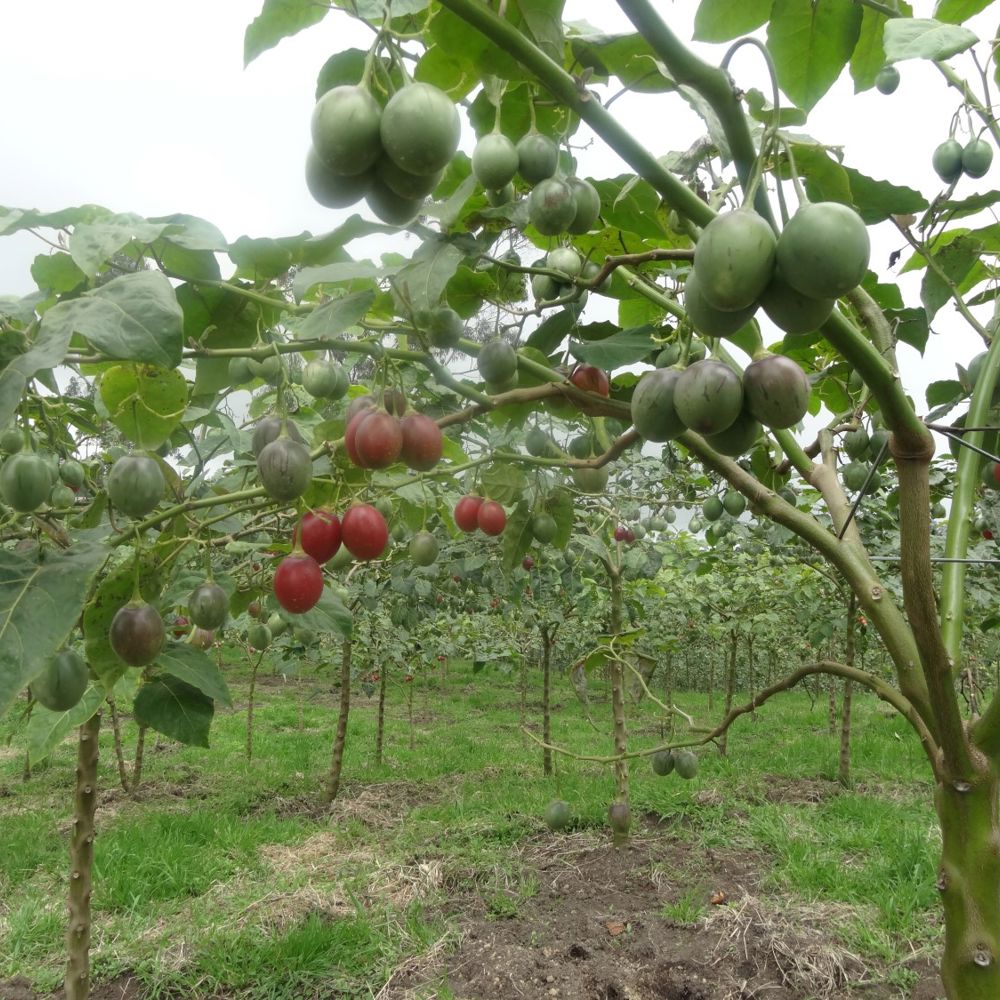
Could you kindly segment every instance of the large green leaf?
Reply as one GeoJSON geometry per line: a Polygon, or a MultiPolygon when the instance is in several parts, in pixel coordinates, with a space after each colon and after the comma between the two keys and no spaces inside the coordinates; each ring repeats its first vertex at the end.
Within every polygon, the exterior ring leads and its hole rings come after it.
{"type": "Polygon", "coordinates": [[[932,320],[941,307],[952,297],[949,282],[958,285],[978,259],[983,250],[983,243],[970,234],[960,237],[943,247],[934,255],[934,259],[944,273],[940,277],[935,270],[928,268],[924,275],[921,288],[921,301],[927,313],[928,319],[932,320]]]}
{"type": "Polygon", "coordinates": [[[569,346],[570,353],[577,359],[609,371],[640,361],[648,355],[653,348],[651,337],[655,328],[651,326],[644,326],[636,329],[624,330],[606,339],[584,343],[572,341],[569,346]]]}
{"type": "Polygon", "coordinates": [[[885,25],[883,43],[888,62],[896,62],[917,58],[941,61],[966,50],[978,41],[978,36],[969,29],[953,24],[946,24],[934,19],[897,18],[889,19],[885,25]]]}
{"type": "Polygon", "coordinates": [[[116,365],[103,373],[100,382],[100,401],[106,409],[109,418],[128,439],[142,449],[153,450],[167,441],[184,416],[188,395],[188,383],[181,371],[148,365],[116,365]]]}
{"type": "Polygon", "coordinates": [[[329,10],[329,5],[311,0],[265,0],[261,13],[247,27],[244,37],[244,67],[263,52],[279,43],[283,38],[291,36],[319,22],[329,10]]]}
{"type": "Polygon", "coordinates": [[[519,8],[530,33],[538,47],[551,58],[561,63],[563,52],[563,37],[562,12],[565,0],[519,0],[519,8]]]}
{"type": "Polygon", "coordinates": [[[365,314],[375,300],[375,292],[371,290],[352,294],[326,303],[315,310],[297,330],[298,335],[303,339],[320,338],[335,338],[357,323],[365,314]]]}
{"type": "Polygon", "coordinates": [[[464,256],[462,250],[444,238],[433,238],[424,242],[413,256],[410,262],[397,273],[392,283],[394,294],[404,309],[415,311],[438,306],[448,283],[456,272],[464,256]]]}
{"type": "Polygon", "coordinates": [[[497,463],[489,467],[482,477],[481,483],[484,494],[502,504],[509,504],[520,498],[523,494],[527,484],[526,478],[522,470],[517,466],[501,463],[497,463]]]}
{"type": "Polygon", "coordinates": [[[86,280],[86,276],[80,269],[69,254],[62,252],[36,255],[31,267],[31,274],[39,288],[48,290],[57,295],[77,288],[86,280]]]}
{"type": "Polygon", "coordinates": [[[775,0],[768,26],[767,45],[772,55],[781,88],[795,104],[807,110],[811,109],[836,81],[854,50],[861,28],[861,8],[850,0],[775,0]]]}
{"type": "Polygon", "coordinates": [[[204,651],[184,642],[169,642],[156,661],[160,670],[187,683],[196,688],[208,697],[228,707],[232,707],[232,699],[225,681],[217,665],[204,651]]]}
{"type": "Polygon", "coordinates": [[[115,253],[134,240],[148,244],[159,238],[167,227],[164,223],[152,223],[138,216],[130,215],[120,215],[107,220],[81,224],[75,227],[69,239],[69,250],[73,260],[85,274],[92,277],[99,272],[115,253]]]}
{"type": "Polygon", "coordinates": [[[59,309],[58,304],[47,312],[26,351],[13,359],[0,373],[0,426],[6,427],[11,423],[29,379],[40,371],[50,369],[60,363],[65,356],[73,333],[72,325],[62,322],[60,316],[50,320],[52,313],[59,309]]]}
{"type": "Polygon", "coordinates": [[[699,41],[712,42],[724,42],[748,34],[766,22],[771,12],[772,0],[741,0],[737,4],[731,0],[701,0],[694,21],[694,38],[699,41]]]}
{"type": "Polygon", "coordinates": [[[992,0],[938,0],[934,13],[934,19],[949,23],[960,23],[979,13],[989,6],[992,0]]]}
{"type": "Polygon", "coordinates": [[[75,332],[83,335],[99,350],[113,358],[151,363],[166,368],[176,367],[181,361],[183,315],[170,282],[158,271],[142,271],[121,276],[76,299],[58,303],[45,314],[43,326],[49,325],[56,329],[59,343],[75,332]]]}
{"type": "Polygon", "coordinates": [[[51,711],[36,703],[33,708],[27,729],[27,748],[29,761],[33,766],[45,759],[65,738],[73,729],[81,725],[93,716],[100,708],[106,693],[103,685],[98,682],[91,682],[79,703],[66,711],[51,711]]]}
{"type": "Polygon", "coordinates": [[[133,711],[137,723],[148,727],[164,735],[188,745],[208,747],[208,735],[214,712],[214,702],[197,688],[167,673],[143,685],[136,696],[133,711]]]}
{"type": "Polygon", "coordinates": [[[102,544],[81,540],[65,551],[33,548],[27,555],[0,548],[0,716],[4,713],[17,695],[44,667],[49,658],[66,642],[77,622],[93,578],[110,551],[102,544]]]}
{"type": "Polygon", "coordinates": [[[519,565],[531,546],[533,539],[531,528],[531,511],[526,501],[522,500],[508,516],[503,535],[502,567],[505,572],[509,572],[519,565]]]}
{"type": "Polygon", "coordinates": [[[347,638],[351,636],[353,628],[353,616],[334,591],[327,587],[312,610],[296,618],[297,622],[315,631],[347,638]]]}

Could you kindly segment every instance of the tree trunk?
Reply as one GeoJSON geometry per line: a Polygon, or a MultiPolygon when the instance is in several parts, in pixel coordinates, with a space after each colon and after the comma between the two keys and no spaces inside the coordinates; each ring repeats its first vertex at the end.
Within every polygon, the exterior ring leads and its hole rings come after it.
{"type": "Polygon", "coordinates": [[[552,752],[550,748],[551,742],[550,685],[551,636],[547,626],[541,626],[542,650],[542,738],[545,745],[543,749],[543,773],[547,776],[552,774],[553,768],[552,752]]]}
{"type": "Polygon", "coordinates": [[[93,844],[95,835],[94,820],[97,802],[97,772],[101,716],[99,710],[93,717],[81,726],[79,731],[73,827],[70,848],[71,872],[69,888],[69,918],[66,937],[68,961],[64,988],[66,1000],[87,1000],[90,993],[90,972],[89,953],[91,933],[91,907],[93,844]]]}
{"type": "MultiPolygon", "coordinates": [[[[838,781],[845,788],[850,786],[851,742],[851,717],[853,682],[849,679],[844,679],[841,719],[839,759],[838,764],[838,781]]],[[[852,591],[848,604],[845,649],[845,664],[851,667],[855,666],[856,648],[856,597],[852,591]]]]}
{"type": "Polygon", "coordinates": [[[137,736],[135,755],[132,772],[132,776],[130,790],[130,796],[134,797],[137,793],[141,781],[143,768],[145,736],[147,727],[140,725],[137,736]]]}
{"type": "Polygon", "coordinates": [[[380,679],[377,723],[376,746],[376,766],[381,767],[383,762],[383,753],[385,722],[385,704],[387,681],[387,670],[384,664],[380,670],[380,679]]]}
{"type": "Polygon", "coordinates": [[[521,653],[520,660],[519,689],[519,699],[520,703],[519,712],[519,720],[522,727],[526,725],[527,703],[527,656],[521,653]]]}
{"type": "Polygon", "coordinates": [[[708,693],[708,708],[709,712],[714,711],[714,694],[715,672],[715,665],[714,658],[709,657],[709,670],[708,693]]]}
{"type": "MultiPolygon", "coordinates": [[[[747,647],[747,665],[748,679],[749,699],[752,701],[755,695],[755,653],[754,638],[752,634],[747,637],[746,643],[747,647]]],[[[757,716],[755,707],[751,712],[751,717],[756,720],[757,716]]]]}
{"type": "Polygon", "coordinates": [[[945,945],[940,974],[949,1000],[995,1000],[1000,994],[1000,856],[996,846],[1000,838],[1000,823],[997,819],[998,783],[996,774],[979,775],[974,783],[958,782],[939,785],[934,796],[942,833],[942,854],[938,885],[945,913],[945,945]]]}
{"type": "MultiPolygon", "coordinates": [[[[618,659],[611,662],[611,679],[614,749],[615,755],[624,755],[627,751],[627,736],[624,701],[624,666],[618,659]]],[[[620,575],[614,571],[611,575],[611,635],[617,635],[621,632],[622,618],[622,589],[620,575]]],[[[615,784],[615,801],[629,807],[629,772],[627,760],[618,760],[614,764],[615,784]]],[[[628,838],[627,826],[624,831],[614,831],[614,841],[616,845],[626,842],[628,838]]]]}
{"type": "Polygon", "coordinates": [[[837,710],[836,705],[837,679],[832,675],[827,678],[828,710],[828,731],[831,736],[837,733],[837,710]]]}
{"type": "Polygon", "coordinates": [[[109,694],[106,699],[110,710],[113,732],[113,742],[120,782],[123,791],[129,793],[129,777],[124,757],[120,721],[113,695],[109,694]]]}
{"type": "MultiPolygon", "coordinates": [[[[664,673],[664,703],[668,706],[672,707],[673,703],[672,697],[673,685],[673,658],[672,653],[668,652],[665,656],[664,673]]],[[[666,738],[673,739],[675,721],[674,714],[672,712],[668,714],[666,738]]]]}
{"type": "Polygon", "coordinates": [[[411,681],[405,682],[407,693],[407,707],[409,738],[409,750],[415,749],[415,738],[413,714],[413,689],[415,681],[412,679],[413,675],[411,675],[411,681]]]}
{"type": "MultiPolygon", "coordinates": [[[[724,716],[728,715],[732,707],[735,694],[737,669],[738,635],[735,629],[730,630],[730,644],[728,664],[726,672],[726,684],[725,693],[724,716]]],[[[727,755],[728,729],[721,736],[718,742],[720,755],[727,755]]]]}
{"type": "Polygon", "coordinates": [[[256,658],[252,665],[252,669],[248,699],[245,754],[248,761],[252,759],[253,724],[254,718],[254,703],[256,680],[259,668],[263,659],[263,651],[256,658]]]}
{"type": "Polygon", "coordinates": [[[324,801],[330,803],[335,799],[339,791],[350,704],[350,691],[352,648],[352,640],[346,637],[342,646],[342,658],[340,682],[340,707],[329,773],[324,792],[324,801]]]}

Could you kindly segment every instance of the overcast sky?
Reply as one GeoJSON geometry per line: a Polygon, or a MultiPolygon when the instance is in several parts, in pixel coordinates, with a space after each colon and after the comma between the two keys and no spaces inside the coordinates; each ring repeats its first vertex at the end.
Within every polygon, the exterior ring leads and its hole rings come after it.
{"type": "MultiPolygon", "coordinates": [[[[0,93],[5,94],[1,205],[48,210],[89,202],[146,216],[186,211],[215,223],[231,241],[240,235],[273,236],[332,229],[345,214],[318,207],[307,194],[301,174],[317,72],[329,54],[351,45],[367,47],[371,35],[335,10],[319,25],[285,41],[242,69],[243,33],[263,0],[174,0],[169,4],[116,0],[49,0],[43,3],[0,3],[0,36],[7,42],[0,66],[0,93]]],[[[847,73],[811,116],[807,131],[828,144],[845,146],[847,163],[875,177],[913,186],[932,197],[941,187],[929,166],[934,147],[945,138],[959,99],[930,65],[914,61],[901,64],[902,85],[892,98],[871,92],[855,97],[847,73]]],[[[616,101],[614,110],[656,155],[687,148],[704,129],[678,98],[660,96],[616,101]]],[[[954,377],[954,364],[981,349],[945,307],[923,363],[909,348],[902,347],[907,383],[922,404],[922,385],[933,379],[954,377]]],[[[33,288],[28,270],[33,257],[47,248],[28,234],[0,238],[0,294],[23,294],[33,288]]],[[[614,3],[567,0],[566,20],[583,19],[610,31],[629,27],[614,3]]],[[[598,178],[620,174],[624,165],[599,143],[581,157],[583,174],[598,178]]],[[[872,228],[873,268],[886,281],[889,252],[901,243],[891,224],[872,228]]],[[[743,88],[763,85],[759,55],[744,49],[730,68],[743,88]]],[[[680,37],[690,38],[694,1],[658,4],[680,37]]],[[[960,181],[959,196],[997,186],[989,174],[981,181],[960,181]]],[[[906,284],[907,305],[919,305],[918,285],[906,284]]],[[[701,46],[703,55],[719,60],[724,46],[701,46]]],[[[967,56],[953,61],[965,76],[974,72],[967,56]]],[[[917,16],[931,16],[932,2],[915,2],[917,16]]],[[[979,20],[970,24],[988,38],[992,28],[979,20]]],[[[462,146],[472,146],[468,128],[462,146]]]]}

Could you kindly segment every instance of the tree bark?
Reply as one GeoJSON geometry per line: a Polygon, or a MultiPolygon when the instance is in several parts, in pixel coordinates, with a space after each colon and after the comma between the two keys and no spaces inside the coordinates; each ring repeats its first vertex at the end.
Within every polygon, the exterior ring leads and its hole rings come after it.
{"type": "Polygon", "coordinates": [[[133,764],[130,794],[133,798],[136,795],[141,782],[143,768],[145,737],[147,727],[140,725],[137,733],[135,756],[133,764]]]}
{"type": "Polygon", "coordinates": [[[245,754],[248,761],[252,759],[253,728],[254,716],[254,703],[256,680],[259,668],[263,659],[263,651],[256,658],[252,665],[252,668],[248,698],[245,754]]]}
{"type": "Polygon", "coordinates": [[[124,757],[120,722],[114,697],[110,693],[106,700],[110,710],[113,732],[113,742],[120,782],[123,791],[129,794],[130,788],[128,771],[124,757]]]}
{"type": "MultiPolygon", "coordinates": [[[[671,652],[665,653],[664,676],[664,703],[668,706],[672,707],[673,703],[673,656],[671,652]]],[[[667,727],[666,738],[673,739],[675,724],[675,718],[672,711],[668,716],[666,723],[667,727]]]]}
{"type": "Polygon", "coordinates": [[[79,729],[73,828],[70,847],[71,871],[69,889],[69,916],[66,939],[68,961],[65,982],[65,1000],[87,1000],[90,994],[90,957],[93,844],[95,835],[94,820],[97,802],[97,773],[101,716],[99,711],[79,729]]]}
{"type": "Polygon", "coordinates": [[[350,706],[350,696],[352,641],[349,637],[343,641],[340,683],[340,707],[331,760],[331,765],[324,792],[324,802],[331,803],[336,797],[340,788],[344,749],[350,706]]]}
{"type": "Polygon", "coordinates": [[[550,685],[551,637],[548,626],[543,625],[540,630],[542,641],[542,736],[544,745],[543,750],[543,773],[547,776],[551,775],[553,770],[552,752],[550,748],[551,742],[550,685]]]}
{"type": "MultiPolygon", "coordinates": [[[[617,659],[611,662],[611,682],[614,748],[615,754],[620,757],[627,752],[627,734],[625,714],[624,665],[617,659]]],[[[611,575],[611,635],[617,635],[621,632],[622,622],[622,588],[620,575],[615,570],[611,575]]],[[[615,801],[629,807],[629,765],[627,760],[619,759],[614,763],[615,785],[615,801]]],[[[617,845],[626,842],[628,838],[627,827],[624,832],[615,831],[613,842],[617,845]]]]}
{"type": "Polygon", "coordinates": [[[835,735],[837,731],[837,709],[836,705],[837,681],[835,677],[831,676],[827,678],[828,710],[828,731],[830,735],[835,735]]]}
{"type": "MultiPolygon", "coordinates": [[[[730,629],[730,643],[728,664],[726,672],[726,679],[724,715],[728,716],[732,706],[735,694],[737,670],[738,634],[735,629],[730,629]]],[[[727,755],[728,730],[720,736],[718,743],[720,755],[727,755]]]]}
{"type": "Polygon", "coordinates": [[[387,680],[387,670],[384,664],[380,669],[379,695],[377,719],[376,748],[376,765],[381,768],[383,761],[383,753],[385,722],[385,704],[387,680]]]}
{"type": "MultiPolygon", "coordinates": [[[[843,690],[838,767],[838,781],[845,788],[850,787],[851,738],[852,681],[845,678],[843,690]]],[[[852,667],[855,665],[856,651],[856,598],[852,591],[848,605],[845,650],[845,664],[852,667]]]]}

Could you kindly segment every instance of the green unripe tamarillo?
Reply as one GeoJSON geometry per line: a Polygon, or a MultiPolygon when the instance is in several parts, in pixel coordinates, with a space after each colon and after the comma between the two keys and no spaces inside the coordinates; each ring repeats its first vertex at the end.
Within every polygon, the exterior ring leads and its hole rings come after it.
{"type": "Polygon", "coordinates": [[[375,166],[375,177],[378,182],[401,199],[411,200],[424,199],[433,192],[440,182],[444,174],[443,170],[424,175],[413,174],[401,168],[391,158],[383,156],[375,166]]]}
{"type": "Polygon", "coordinates": [[[993,155],[993,149],[990,143],[980,138],[971,140],[962,150],[962,169],[967,176],[978,179],[984,176],[988,171],[992,163],[993,155]]]}
{"type": "Polygon", "coordinates": [[[725,430],[736,420],[743,406],[743,387],[739,376],[724,363],[714,360],[704,360],[691,365],[681,373],[674,389],[673,399],[676,412],[685,426],[701,434],[716,434],[725,430]]]}
{"type": "Polygon", "coordinates": [[[502,384],[513,378],[517,372],[517,353],[511,345],[500,339],[496,339],[487,342],[480,350],[477,361],[477,366],[480,374],[485,382],[496,384],[502,384]]]}
{"type": "Polygon", "coordinates": [[[674,396],[681,373],[675,368],[660,368],[643,374],[632,393],[631,414],[636,431],[646,440],[657,442],[667,441],[683,433],[685,425],[677,413],[674,403],[674,396]]]}
{"type": "Polygon", "coordinates": [[[320,160],[335,174],[346,176],[361,174],[374,164],[383,151],[380,136],[380,126],[383,113],[378,103],[368,90],[360,86],[342,85],[327,91],[318,101],[312,113],[311,126],[313,146],[320,160]]]}
{"type": "Polygon", "coordinates": [[[684,282],[684,304],[690,323],[698,333],[704,336],[725,338],[734,335],[751,320],[757,309],[756,301],[752,302],[747,308],[736,310],[723,310],[715,308],[705,298],[701,289],[701,283],[696,272],[691,271],[684,282]]]}
{"type": "Polygon", "coordinates": [[[32,696],[45,708],[55,712],[62,712],[71,709],[79,702],[86,690],[89,678],[88,669],[84,660],[75,650],[65,649],[55,654],[46,664],[43,671],[28,685],[32,696]]]}
{"type": "Polygon", "coordinates": [[[707,303],[717,310],[734,311],[746,309],[755,303],[770,281],[774,270],[776,238],[773,230],[766,220],[749,208],[742,208],[735,211],[717,216],[704,229],[695,248],[694,272],[702,295],[707,303]]]}
{"type": "Polygon", "coordinates": [[[351,175],[341,175],[330,169],[323,161],[314,148],[310,148],[307,155],[305,167],[305,178],[308,191],[317,203],[328,208],[342,208],[356,203],[365,195],[373,177],[369,171],[351,175]]]}
{"type": "Polygon", "coordinates": [[[878,91],[885,95],[889,95],[895,92],[898,87],[900,80],[900,75],[898,70],[893,64],[886,64],[879,71],[875,79],[875,86],[878,91]]]}
{"type": "Polygon", "coordinates": [[[7,458],[0,469],[0,495],[6,503],[16,511],[26,513],[34,510],[48,498],[52,485],[52,481],[48,467],[42,458],[31,452],[19,452],[7,458]]]}
{"type": "Polygon", "coordinates": [[[518,173],[528,184],[537,184],[555,174],[558,162],[558,148],[552,140],[538,132],[529,132],[517,144],[516,149],[518,156],[518,173]]]}
{"type": "Polygon", "coordinates": [[[870,242],[866,226],[859,215],[849,206],[836,202],[816,202],[802,205],[784,228],[777,242],[776,259],[778,271],[784,281],[801,294],[816,299],[836,299],[858,286],[866,273],[870,256],[870,242]]]}
{"type": "Polygon", "coordinates": [[[140,455],[126,455],[116,460],[110,471],[107,484],[109,498],[115,507],[134,518],[140,518],[151,512],[162,499],[166,489],[166,483],[159,465],[154,459],[140,455]]]}
{"type": "Polygon", "coordinates": [[[501,133],[497,132],[483,136],[477,143],[472,154],[472,170],[478,182],[489,191],[502,189],[513,180],[519,166],[519,157],[517,149],[512,141],[501,133]]]}
{"type": "Polygon", "coordinates": [[[459,114],[451,99],[439,88],[427,83],[414,83],[397,91],[387,103],[382,113],[380,128],[381,143],[386,154],[403,170],[413,174],[423,175],[432,174],[445,168],[457,150],[461,129],[459,114]]]}
{"type": "Polygon", "coordinates": [[[532,190],[528,198],[529,221],[543,235],[554,236],[566,231],[576,217],[577,209],[570,186],[562,179],[551,177],[539,182],[532,190]]]}
{"type": "Polygon", "coordinates": [[[947,184],[953,183],[960,177],[963,170],[962,158],[963,148],[956,140],[950,138],[936,147],[932,156],[932,167],[942,181],[947,184]]]}

